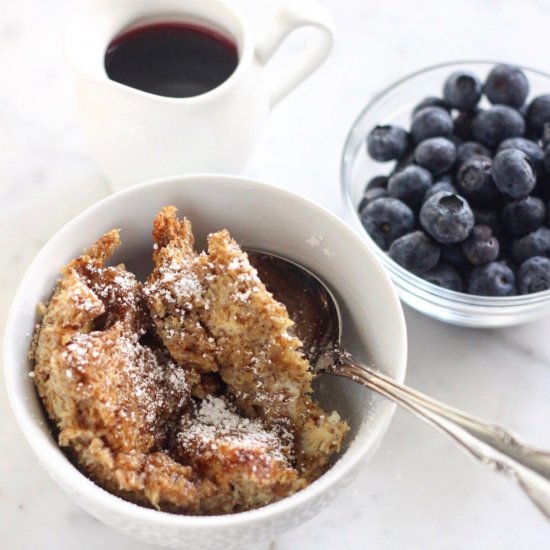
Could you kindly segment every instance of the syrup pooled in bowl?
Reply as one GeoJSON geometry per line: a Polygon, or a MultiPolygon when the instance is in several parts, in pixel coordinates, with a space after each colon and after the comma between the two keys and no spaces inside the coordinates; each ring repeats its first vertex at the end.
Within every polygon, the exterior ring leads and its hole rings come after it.
{"type": "Polygon", "coordinates": [[[179,98],[193,97],[207,92],[217,87],[227,80],[235,70],[238,64],[238,54],[236,44],[229,38],[215,30],[190,23],[176,22],[163,22],[143,26],[126,31],[114,38],[107,48],[104,61],[106,72],[110,79],[136,89],[160,96],[179,98]]]}
{"type": "Polygon", "coordinates": [[[332,344],[339,331],[338,314],[334,301],[329,292],[319,281],[315,276],[302,267],[286,259],[275,255],[253,250],[247,250],[248,257],[252,266],[257,269],[259,277],[276,300],[284,304],[290,318],[294,322],[293,333],[303,342],[303,352],[313,366],[326,346],[332,344]]]}

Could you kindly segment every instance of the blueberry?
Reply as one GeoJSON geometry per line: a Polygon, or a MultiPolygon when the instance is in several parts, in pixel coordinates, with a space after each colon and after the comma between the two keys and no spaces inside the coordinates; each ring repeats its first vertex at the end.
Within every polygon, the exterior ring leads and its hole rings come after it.
{"type": "Polygon", "coordinates": [[[430,270],[438,263],[440,255],[440,249],[439,245],[422,231],[416,231],[405,235],[395,240],[391,245],[388,254],[394,261],[406,269],[413,272],[420,273],[430,270]]]}
{"type": "Polygon", "coordinates": [[[370,189],[379,188],[387,188],[387,184],[389,179],[387,176],[380,175],[376,176],[375,176],[369,180],[365,187],[365,192],[370,189]]]}
{"type": "Polygon", "coordinates": [[[367,232],[380,248],[387,250],[393,241],[403,235],[410,232],[414,229],[415,221],[414,215],[411,209],[401,201],[394,198],[380,198],[367,205],[361,213],[361,221],[367,232]]]}
{"type": "Polygon", "coordinates": [[[496,105],[477,114],[472,123],[472,133],[474,140],[482,143],[490,148],[495,148],[501,142],[509,138],[522,136],[525,131],[525,123],[518,111],[510,107],[502,105],[496,105]]]}
{"type": "Polygon", "coordinates": [[[522,152],[529,157],[533,165],[538,172],[542,169],[544,156],[544,152],[538,144],[528,139],[520,137],[515,138],[510,138],[505,140],[500,144],[497,152],[508,149],[516,149],[522,152]]]}
{"type": "Polygon", "coordinates": [[[457,166],[459,167],[465,162],[472,157],[476,156],[480,156],[490,158],[492,157],[492,153],[488,148],[481,144],[473,141],[467,141],[459,145],[457,149],[457,166]]]}
{"type": "Polygon", "coordinates": [[[388,196],[387,187],[387,183],[389,179],[387,176],[378,175],[370,179],[366,184],[363,196],[359,204],[357,209],[360,214],[365,207],[367,204],[379,198],[388,196]]]}
{"type": "Polygon", "coordinates": [[[407,150],[409,142],[409,137],[407,132],[401,127],[393,125],[386,125],[384,126],[376,126],[369,134],[367,140],[367,147],[369,155],[375,160],[382,162],[401,158],[407,150]]]}
{"type": "Polygon", "coordinates": [[[449,112],[451,108],[443,99],[433,96],[429,96],[416,105],[412,112],[412,117],[419,111],[427,107],[437,107],[445,109],[449,112]]]}
{"type": "Polygon", "coordinates": [[[444,99],[451,107],[462,110],[474,108],[480,100],[482,92],[482,84],[475,74],[465,71],[456,71],[449,76],[444,83],[443,94],[444,99]]]}
{"type": "Polygon", "coordinates": [[[474,217],[475,221],[475,225],[485,225],[490,227],[492,231],[495,236],[499,236],[501,233],[501,227],[497,210],[488,207],[486,208],[473,208],[474,217]]]}
{"type": "Polygon", "coordinates": [[[525,75],[521,69],[510,65],[496,65],[490,72],[486,80],[484,87],[485,94],[491,103],[496,104],[502,104],[517,108],[521,106],[525,101],[529,92],[529,83],[525,75]]]}
{"type": "Polygon", "coordinates": [[[546,208],[544,202],[540,199],[532,196],[528,196],[522,199],[508,203],[502,210],[501,218],[504,227],[508,233],[514,236],[522,236],[539,228],[544,223],[546,216],[546,208]]]}
{"type": "Polygon", "coordinates": [[[457,189],[466,199],[476,204],[486,204],[491,202],[498,196],[498,191],[493,180],[492,173],[492,160],[486,157],[474,156],[464,162],[457,173],[456,182],[457,189]]]}
{"type": "Polygon", "coordinates": [[[454,133],[453,135],[464,141],[472,141],[472,128],[471,128],[473,120],[480,110],[478,109],[469,111],[461,111],[455,118],[453,122],[453,129],[454,133]]]}
{"type": "Polygon", "coordinates": [[[462,244],[462,249],[466,257],[473,265],[478,266],[494,261],[498,257],[499,251],[499,241],[493,235],[491,228],[485,225],[476,225],[472,230],[469,236],[462,244]]]}
{"type": "Polygon", "coordinates": [[[433,195],[440,192],[444,191],[450,193],[457,193],[457,189],[455,187],[451,182],[447,180],[439,181],[435,183],[425,192],[423,200],[424,202],[433,195]]]}
{"type": "Polygon", "coordinates": [[[371,202],[379,198],[384,197],[388,197],[389,195],[387,189],[380,187],[374,187],[374,188],[366,190],[365,194],[364,192],[364,197],[371,202]]]}
{"type": "Polygon", "coordinates": [[[432,184],[432,176],[426,169],[415,165],[411,165],[407,167],[391,176],[388,183],[388,189],[389,195],[404,202],[413,208],[420,206],[426,191],[432,184]]]}
{"type": "Polygon", "coordinates": [[[358,210],[360,214],[364,208],[370,203],[380,198],[384,197],[388,197],[388,193],[386,189],[381,187],[374,187],[374,188],[366,190],[359,204],[358,210]]]}
{"type": "Polygon", "coordinates": [[[416,144],[424,140],[433,137],[447,137],[451,136],[453,129],[453,122],[449,113],[444,109],[437,107],[427,107],[417,112],[412,119],[411,133],[416,144]]]}
{"type": "Polygon", "coordinates": [[[451,243],[453,244],[442,245],[441,250],[441,261],[450,265],[456,268],[460,268],[466,264],[467,260],[462,250],[461,243],[451,243]]]}
{"type": "Polygon", "coordinates": [[[421,274],[421,277],[431,283],[444,288],[458,292],[461,292],[463,287],[461,278],[458,272],[451,265],[441,262],[432,269],[421,274]]]}
{"type": "Polygon", "coordinates": [[[472,211],[466,200],[459,195],[445,192],[441,192],[430,197],[423,205],[420,212],[420,223],[426,232],[439,242],[445,244],[464,241],[474,225],[474,216],[472,211]]]}
{"type": "Polygon", "coordinates": [[[523,197],[529,194],[535,186],[536,182],[536,173],[533,164],[525,153],[516,149],[505,149],[497,154],[493,160],[492,172],[492,176],[496,186],[501,192],[515,199],[523,197]]]}
{"type": "Polygon", "coordinates": [[[425,140],[418,144],[415,150],[415,161],[420,165],[425,167],[433,174],[439,174],[444,172],[452,166],[456,158],[456,149],[453,143],[447,139],[442,137],[433,137],[425,140]]]}
{"type": "Polygon", "coordinates": [[[517,293],[515,277],[514,273],[511,268],[502,262],[492,262],[476,268],[471,272],[468,282],[468,293],[477,295],[492,296],[509,296],[517,293]]]}
{"type": "Polygon", "coordinates": [[[526,122],[528,131],[533,134],[535,138],[540,138],[543,133],[545,123],[550,122],[550,94],[547,94],[538,96],[531,101],[527,109],[526,122]]]}
{"type": "Polygon", "coordinates": [[[550,259],[544,257],[536,256],[530,258],[522,263],[518,271],[518,285],[520,294],[526,294],[548,290],[550,287],[550,259]]]}
{"type": "Polygon", "coordinates": [[[512,243],[512,258],[519,264],[531,257],[538,256],[550,256],[550,229],[544,225],[522,237],[515,239],[512,243]]]}

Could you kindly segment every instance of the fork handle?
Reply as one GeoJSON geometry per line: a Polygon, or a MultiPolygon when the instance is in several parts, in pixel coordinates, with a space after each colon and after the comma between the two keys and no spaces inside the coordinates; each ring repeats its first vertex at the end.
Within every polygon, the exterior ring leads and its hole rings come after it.
{"type": "Polygon", "coordinates": [[[546,516],[550,520],[550,453],[524,444],[511,432],[501,427],[477,418],[435,400],[417,391],[400,384],[388,377],[371,369],[352,358],[348,357],[345,361],[336,364],[330,369],[331,373],[351,379],[366,386],[393,401],[440,431],[465,451],[469,456],[493,470],[504,474],[516,481],[526,494],[546,516]]]}

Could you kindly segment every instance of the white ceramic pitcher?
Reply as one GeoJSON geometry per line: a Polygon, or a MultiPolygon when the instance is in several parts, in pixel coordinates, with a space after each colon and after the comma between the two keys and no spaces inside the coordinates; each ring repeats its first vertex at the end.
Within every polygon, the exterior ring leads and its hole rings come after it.
{"type": "Polygon", "coordinates": [[[82,7],[69,24],[66,36],[67,53],[77,71],[78,106],[80,119],[90,151],[98,166],[117,190],[150,179],[192,172],[238,172],[243,169],[262,133],[271,107],[280,100],[321,64],[331,49],[333,36],[331,20],[326,11],[312,0],[295,1],[275,13],[267,29],[254,38],[243,16],[226,0],[96,0],[82,7]],[[109,80],[104,65],[105,52],[112,39],[123,31],[146,24],[160,21],[179,21],[197,24],[221,32],[233,40],[237,46],[239,61],[234,73],[219,86],[201,95],[185,98],[174,98],[155,95],[109,80]],[[317,30],[311,43],[288,67],[285,74],[273,83],[264,76],[264,66],[288,34],[301,26],[310,26],[317,30]]]}

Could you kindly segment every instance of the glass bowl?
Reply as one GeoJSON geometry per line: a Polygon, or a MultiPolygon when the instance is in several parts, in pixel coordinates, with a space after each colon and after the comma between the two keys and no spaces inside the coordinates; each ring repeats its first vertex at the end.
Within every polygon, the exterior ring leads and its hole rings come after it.
{"type": "MultiPolygon", "coordinates": [[[[436,65],[416,72],[396,82],[374,97],[360,113],[351,127],[344,146],[341,162],[341,182],[347,220],[364,239],[389,274],[402,301],[418,311],[445,322],[469,327],[492,328],[514,325],[538,319],[550,313],[550,290],[531,294],[506,297],[489,297],[472,295],[448,290],[428,282],[401,267],[379,248],[362,226],[357,209],[367,183],[373,176],[389,174],[393,166],[393,162],[383,163],[377,162],[370,158],[366,151],[366,136],[375,125],[395,123],[408,129],[413,108],[425,97],[441,95],[444,80],[452,71],[467,70],[474,72],[483,81],[492,67],[500,62],[488,61],[462,61],[436,65]]],[[[522,67],[530,83],[529,102],[534,96],[550,92],[550,75],[537,70],[522,67]]]]}

